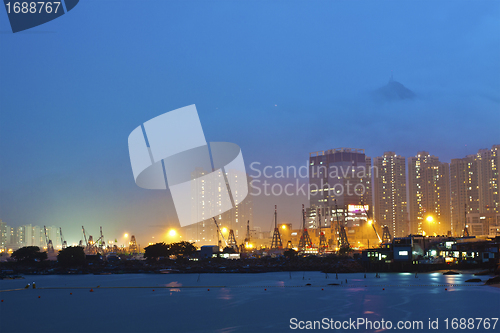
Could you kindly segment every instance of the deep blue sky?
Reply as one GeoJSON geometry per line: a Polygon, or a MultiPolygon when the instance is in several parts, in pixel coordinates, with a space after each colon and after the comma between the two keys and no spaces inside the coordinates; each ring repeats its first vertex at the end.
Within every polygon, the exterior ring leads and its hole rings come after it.
{"type": "MultiPolygon", "coordinates": [[[[340,147],[364,148],[369,156],[376,157],[389,149],[407,157],[425,149],[446,162],[500,142],[500,3],[496,1],[218,1],[117,1],[85,0],[61,18],[25,32],[11,34],[5,10],[0,11],[0,219],[13,226],[28,224],[61,226],[70,243],[79,240],[82,223],[94,235],[101,224],[110,240],[126,231],[137,235],[140,243],[178,223],[168,192],[142,190],[135,185],[128,156],[127,137],[141,123],[165,112],[195,103],[208,141],[232,141],[241,147],[247,167],[254,161],[272,165],[301,165],[306,163],[309,152],[340,147]],[[379,104],[370,100],[369,93],[387,83],[392,69],[395,79],[416,93],[417,100],[379,104]]],[[[255,199],[255,224],[268,229],[274,203],[280,203],[282,217],[298,226],[301,198],[255,199]]]]}

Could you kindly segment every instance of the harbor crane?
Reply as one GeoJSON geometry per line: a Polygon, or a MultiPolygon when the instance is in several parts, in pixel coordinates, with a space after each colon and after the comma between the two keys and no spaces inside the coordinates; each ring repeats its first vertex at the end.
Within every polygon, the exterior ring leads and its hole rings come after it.
{"type": "Polygon", "coordinates": [[[364,209],[366,216],[367,214],[368,224],[370,224],[371,225],[376,235],[379,240],[380,243],[382,243],[382,239],[379,234],[375,227],[374,222],[374,221],[371,217],[367,210],[365,208],[364,203],[362,203],[363,211],[364,209]]]}
{"type": "Polygon", "coordinates": [[[47,235],[47,230],[45,224],[44,226],[44,230],[45,238],[47,249],[47,253],[53,253],[54,251],[52,240],[49,239],[47,235]]]}
{"type": "Polygon", "coordinates": [[[271,245],[271,249],[282,249],[283,247],[281,238],[279,230],[277,223],[277,205],[275,205],[274,221],[275,223],[274,231],[271,245]]]}
{"type": "Polygon", "coordinates": [[[302,234],[299,241],[299,248],[303,251],[305,251],[307,247],[308,248],[312,247],[312,242],[307,229],[306,224],[306,214],[304,206],[304,204],[302,204],[302,234]]]}
{"type": "Polygon", "coordinates": [[[327,246],[325,234],[322,230],[322,225],[321,227],[322,222],[321,213],[321,208],[318,208],[317,212],[318,218],[319,236],[319,241],[318,252],[322,252],[327,246]]]}
{"type": "Polygon", "coordinates": [[[222,236],[222,238],[224,241],[226,245],[227,248],[228,244],[224,237],[214,216],[213,219],[213,220],[216,226],[217,230],[218,245],[219,249],[221,248],[221,244],[220,237],[218,236],[222,236]]]}
{"type": "Polygon", "coordinates": [[[60,234],[62,249],[68,248],[67,247],[67,243],[64,239],[63,236],[62,229],[60,226],[60,234]]]}
{"type": "Polygon", "coordinates": [[[83,225],[82,228],[82,229],[85,242],[85,246],[86,248],[88,247],[88,243],[85,230],[83,225]]]}
{"type": "Polygon", "coordinates": [[[250,247],[251,238],[250,235],[250,229],[249,220],[247,221],[246,236],[244,240],[244,244],[246,248],[250,247]]]}
{"type": "Polygon", "coordinates": [[[389,227],[386,225],[384,225],[383,228],[382,243],[391,243],[392,241],[392,237],[390,233],[389,227]]]}
{"type": "Polygon", "coordinates": [[[95,241],[94,246],[94,247],[97,253],[98,248],[101,252],[102,255],[104,251],[103,241],[104,243],[104,237],[102,231],[102,225],[100,228],[100,237],[95,241]]]}
{"type": "Polygon", "coordinates": [[[339,249],[344,251],[349,250],[350,246],[345,229],[344,225],[340,223],[338,215],[338,209],[336,199],[334,199],[335,203],[335,211],[337,223],[338,246],[339,249]]]}
{"type": "Polygon", "coordinates": [[[230,229],[227,243],[228,247],[233,248],[237,253],[238,251],[238,247],[234,233],[233,229],[230,229]]]}
{"type": "Polygon", "coordinates": [[[104,246],[104,237],[102,231],[102,225],[100,228],[100,237],[95,241],[93,240],[93,236],[89,235],[87,240],[86,230],[85,232],[84,226],[82,226],[82,229],[85,242],[85,246],[84,250],[86,254],[98,254],[96,253],[104,254],[105,250],[106,250],[104,246]]]}

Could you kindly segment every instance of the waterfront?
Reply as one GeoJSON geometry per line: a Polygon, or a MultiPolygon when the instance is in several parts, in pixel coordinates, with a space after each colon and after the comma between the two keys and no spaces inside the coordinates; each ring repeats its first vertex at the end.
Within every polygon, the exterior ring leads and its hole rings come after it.
{"type": "Polygon", "coordinates": [[[0,332],[90,332],[271,332],[290,331],[290,318],[307,321],[327,319],[344,320],[365,318],[369,320],[422,321],[427,326],[429,319],[439,318],[441,325],[446,318],[476,318],[497,317],[500,306],[500,289],[477,283],[466,283],[469,278],[480,278],[483,282],[492,276],[475,276],[470,272],[457,275],[444,275],[440,272],[415,274],[411,273],[381,273],[378,279],[374,273],[349,273],[336,275],[317,272],[300,272],[296,271],[253,274],[142,274],[26,276],[23,280],[0,280],[0,324],[0,332]],[[37,289],[24,289],[25,285],[34,281],[37,289]]]}

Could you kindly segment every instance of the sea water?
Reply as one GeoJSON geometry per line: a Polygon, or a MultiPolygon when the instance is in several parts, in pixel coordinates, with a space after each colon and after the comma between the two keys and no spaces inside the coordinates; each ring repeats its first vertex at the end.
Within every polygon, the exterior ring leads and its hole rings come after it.
{"type": "MultiPolygon", "coordinates": [[[[466,283],[469,278],[479,278],[471,274],[445,275],[441,273],[380,273],[379,278],[375,273],[329,274],[318,272],[275,272],[254,274],[146,274],[96,275],[67,275],[27,276],[20,280],[0,280],[0,332],[281,332],[312,328],[337,332],[379,332],[396,330],[396,325],[401,321],[400,332],[451,332],[460,330],[460,320],[465,319],[468,332],[500,332],[500,323],[493,329],[494,318],[500,317],[500,289],[478,283],[466,283]],[[470,329],[470,318],[490,318],[489,328],[474,319],[474,329],[470,329]],[[34,281],[37,289],[31,288],[34,281]],[[29,282],[30,288],[24,289],[29,282]]],[[[479,276],[484,282],[489,276],[479,276]]]]}

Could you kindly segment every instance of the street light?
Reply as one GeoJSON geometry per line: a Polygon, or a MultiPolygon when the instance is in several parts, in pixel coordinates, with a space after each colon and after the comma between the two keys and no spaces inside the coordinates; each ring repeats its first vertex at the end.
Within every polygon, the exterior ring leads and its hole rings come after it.
{"type": "Polygon", "coordinates": [[[435,223],[434,219],[432,215],[428,215],[425,220],[430,224],[429,227],[430,230],[429,233],[431,236],[432,234],[436,235],[437,230],[436,226],[432,226],[436,224],[435,223]]]}
{"type": "Polygon", "coordinates": [[[175,229],[171,229],[168,234],[169,234],[169,236],[173,237],[177,235],[177,233],[175,229]]]}

